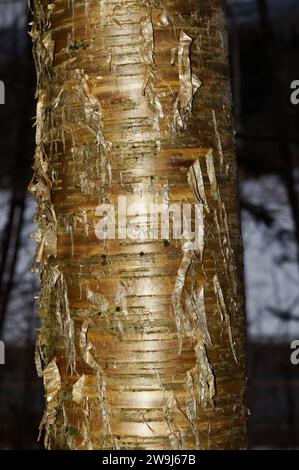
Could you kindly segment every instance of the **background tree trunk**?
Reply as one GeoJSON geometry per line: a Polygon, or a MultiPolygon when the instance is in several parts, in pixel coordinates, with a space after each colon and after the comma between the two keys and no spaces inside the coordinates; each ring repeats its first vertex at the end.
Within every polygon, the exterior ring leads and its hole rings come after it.
{"type": "Polygon", "coordinates": [[[35,176],[30,186],[38,201],[37,266],[42,284],[38,308],[44,323],[38,335],[36,362],[45,384],[47,404],[42,423],[45,428],[45,445],[52,448],[91,449],[234,449],[246,447],[245,362],[245,326],[242,272],[242,259],[231,109],[223,3],[219,0],[164,0],[55,1],[35,0],[32,32],[38,76],[38,91],[35,176]],[[201,220],[199,232],[203,240],[198,249],[188,250],[184,239],[150,239],[147,208],[141,218],[131,213],[128,220],[136,233],[144,234],[135,239],[98,240],[96,232],[100,220],[98,204],[117,204],[117,196],[126,196],[127,205],[140,212],[145,203],[156,201],[166,206],[198,203],[201,220]]]}

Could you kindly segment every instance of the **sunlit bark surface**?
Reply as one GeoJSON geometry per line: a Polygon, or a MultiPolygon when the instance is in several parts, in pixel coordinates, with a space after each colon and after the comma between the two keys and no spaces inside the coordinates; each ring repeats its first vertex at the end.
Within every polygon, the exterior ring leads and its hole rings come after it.
{"type": "MultiPolygon", "coordinates": [[[[221,0],[125,0],[55,1],[35,0],[32,33],[38,75],[35,174],[30,186],[38,202],[38,219],[36,269],[41,279],[42,287],[38,304],[43,323],[37,339],[36,364],[45,385],[46,407],[41,425],[47,447],[71,449],[238,449],[246,446],[244,302],[242,280],[242,251],[240,235],[226,42],[224,31],[224,6],[221,0]],[[191,251],[184,237],[150,238],[146,204],[153,201],[167,206],[198,203],[200,218],[198,233],[200,245],[191,251]],[[97,237],[97,226],[102,219],[99,204],[114,204],[118,215],[117,196],[125,196],[128,206],[134,205],[127,218],[136,236],[102,240],[97,237]]],[[[123,228],[117,219],[116,229],[123,228]]]]}

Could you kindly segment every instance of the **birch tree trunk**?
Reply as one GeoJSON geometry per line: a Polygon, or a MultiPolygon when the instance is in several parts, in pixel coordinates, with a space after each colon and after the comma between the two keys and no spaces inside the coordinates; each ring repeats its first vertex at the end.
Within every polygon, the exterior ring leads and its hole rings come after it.
{"type": "Polygon", "coordinates": [[[224,6],[222,0],[83,0],[33,0],[34,18],[32,33],[38,75],[35,174],[30,186],[38,202],[37,220],[39,227],[35,235],[38,245],[35,267],[41,279],[42,287],[38,303],[42,326],[38,334],[36,360],[38,371],[45,381],[46,407],[41,425],[45,432],[45,444],[48,448],[79,449],[238,449],[246,447],[246,420],[245,320],[242,272],[242,258],[226,40],[224,6]],[[192,244],[186,231],[178,235],[182,204],[191,205],[196,244],[192,244]],[[169,215],[170,235],[160,230],[161,219],[150,216],[150,203],[158,203],[169,215]],[[127,222],[123,218],[118,197],[127,207],[127,222]],[[113,227],[113,209],[117,221],[113,227]]]}

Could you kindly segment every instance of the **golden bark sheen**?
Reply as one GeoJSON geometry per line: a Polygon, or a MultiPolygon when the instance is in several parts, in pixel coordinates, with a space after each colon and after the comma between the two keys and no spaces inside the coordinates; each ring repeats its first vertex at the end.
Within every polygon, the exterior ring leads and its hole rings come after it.
{"type": "MultiPolygon", "coordinates": [[[[50,448],[79,449],[237,449],[246,447],[245,360],[245,323],[242,278],[242,254],[236,184],[236,173],[223,4],[221,0],[59,0],[54,2],[35,0],[32,33],[38,78],[35,173],[30,189],[37,196],[39,228],[34,236],[38,242],[36,268],[41,278],[42,288],[38,304],[43,323],[38,335],[36,360],[38,372],[44,379],[47,402],[41,428],[45,428],[45,445],[50,448]],[[198,229],[200,245],[191,251],[185,236],[154,239],[149,232],[148,204],[155,201],[170,209],[172,204],[197,204],[201,223],[198,229]],[[134,208],[127,216],[135,235],[100,240],[97,235],[101,219],[99,204],[114,204],[117,222],[116,231],[121,228],[117,203],[119,196],[126,196],[127,207],[134,208]]],[[[170,213],[170,229],[175,224],[170,213]]]]}

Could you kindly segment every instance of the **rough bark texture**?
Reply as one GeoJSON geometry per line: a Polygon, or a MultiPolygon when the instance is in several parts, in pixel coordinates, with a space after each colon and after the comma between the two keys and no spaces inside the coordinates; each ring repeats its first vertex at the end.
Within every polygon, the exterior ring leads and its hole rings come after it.
{"type": "MultiPolygon", "coordinates": [[[[242,259],[227,54],[224,8],[222,0],[123,0],[57,1],[35,0],[32,32],[38,75],[35,176],[30,186],[38,201],[37,253],[36,268],[41,278],[42,288],[38,304],[43,323],[37,342],[37,368],[44,380],[47,402],[42,424],[45,429],[45,445],[51,448],[95,449],[237,449],[246,447],[245,360],[245,325],[242,277],[242,259]],[[130,204],[156,200],[166,205],[197,202],[202,219],[200,226],[201,245],[193,251],[187,249],[184,237],[154,240],[147,237],[99,240],[96,235],[99,203],[116,203],[119,195],[126,196],[130,204]]],[[[147,233],[148,224],[139,218],[135,229],[147,233]]],[[[129,223],[136,223],[133,212],[129,223]]]]}

